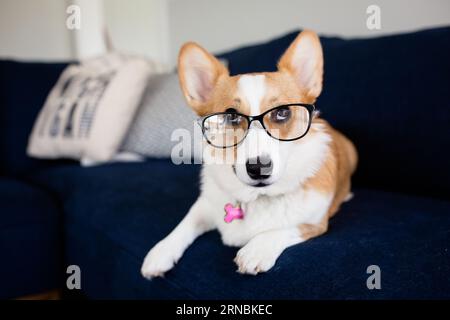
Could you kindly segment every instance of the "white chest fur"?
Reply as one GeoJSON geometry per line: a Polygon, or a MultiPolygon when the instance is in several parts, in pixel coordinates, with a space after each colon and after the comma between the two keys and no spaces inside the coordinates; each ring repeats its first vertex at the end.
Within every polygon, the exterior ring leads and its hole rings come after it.
{"type": "Polygon", "coordinates": [[[230,223],[224,222],[224,207],[226,203],[223,199],[228,199],[231,204],[236,205],[236,200],[230,198],[214,184],[204,184],[204,190],[209,187],[209,192],[201,196],[208,196],[209,202],[214,209],[210,213],[216,227],[220,233],[224,244],[232,246],[243,246],[252,238],[257,235],[266,231],[290,227],[295,227],[302,223],[315,224],[319,222],[327,212],[329,206],[331,202],[333,195],[310,190],[306,191],[300,188],[292,192],[276,196],[260,196],[254,200],[241,205],[244,212],[244,219],[240,220],[235,220],[230,223]]]}

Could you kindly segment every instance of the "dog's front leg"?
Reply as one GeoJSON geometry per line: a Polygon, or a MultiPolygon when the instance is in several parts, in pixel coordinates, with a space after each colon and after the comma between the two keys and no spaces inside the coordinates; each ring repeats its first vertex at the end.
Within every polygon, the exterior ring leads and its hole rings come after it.
{"type": "Polygon", "coordinates": [[[200,235],[214,228],[213,221],[209,218],[211,215],[211,207],[205,198],[200,197],[191,208],[186,216],[170,234],[158,243],[149,251],[144,260],[141,270],[142,275],[149,279],[154,277],[161,276],[166,272],[170,270],[181,257],[190,244],[200,235]]]}
{"type": "Polygon", "coordinates": [[[285,249],[293,245],[306,241],[306,240],[319,235],[325,232],[327,228],[327,220],[317,225],[302,224],[296,227],[272,230],[261,233],[252,238],[246,245],[239,250],[234,260],[238,267],[238,272],[242,273],[255,275],[261,272],[265,272],[272,268],[278,258],[285,249]]]}

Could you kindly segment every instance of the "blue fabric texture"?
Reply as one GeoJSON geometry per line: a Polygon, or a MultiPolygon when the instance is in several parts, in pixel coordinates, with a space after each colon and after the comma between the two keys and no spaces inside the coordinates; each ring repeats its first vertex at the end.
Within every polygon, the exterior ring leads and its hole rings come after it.
{"type": "Polygon", "coordinates": [[[13,298],[25,295],[39,293],[56,288],[60,283],[60,278],[62,263],[62,231],[60,222],[61,218],[55,201],[48,193],[27,183],[11,179],[0,178],[0,250],[2,254],[0,266],[0,299],[13,298]]]}
{"type": "Polygon", "coordinates": [[[188,249],[178,265],[163,278],[147,281],[140,276],[140,266],[147,251],[173,229],[181,220],[198,195],[198,182],[199,166],[189,165],[176,166],[168,160],[153,160],[140,164],[116,164],[86,169],[73,166],[63,166],[39,172],[32,179],[57,193],[64,202],[67,264],[79,264],[83,272],[83,288],[90,298],[123,298],[288,299],[300,298],[323,299],[450,298],[450,254],[450,201],[437,200],[367,189],[356,189],[354,199],[343,206],[341,211],[331,220],[330,229],[325,235],[288,249],[282,255],[272,271],[256,276],[237,275],[233,259],[238,249],[223,246],[217,232],[211,232],[201,237],[188,249]],[[382,290],[368,290],[366,285],[368,265],[378,265],[382,272],[382,290]]]}
{"type": "Polygon", "coordinates": [[[26,174],[37,168],[48,166],[55,162],[32,159],[26,155],[26,148],[31,131],[35,120],[48,94],[64,69],[68,63],[24,63],[6,60],[2,60],[0,66],[0,174],[11,176],[26,176],[26,174]]]}
{"type": "MultiPolygon", "coordinates": [[[[65,285],[64,274],[68,264],[80,265],[82,272],[82,293],[91,298],[128,298],[285,299],[306,298],[313,299],[450,298],[450,172],[447,168],[450,139],[450,107],[449,103],[450,73],[450,27],[413,33],[369,39],[346,40],[322,37],[325,59],[324,91],[317,104],[324,117],[353,140],[359,150],[360,162],[355,179],[355,197],[330,221],[330,230],[324,235],[288,249],[282,255],[273,270],[257,277],[238,275],[233,261],[237,248],[224,247],[217,232],[211,232],[199,238],[187,251],[177,266],[162,279],[147,281],[138,273],[146,252],[178,224],[198,195],[200,166],[194,165],[175,166],[168,160],[150,159],[143,163],[113,164],[83,169],[72,162],[32,160],[25,155],[25,148],[34,120],[46,97],[66,64],[26,63],[0,60],[0,246],[2,252],[0,299],[40,292],[65,285]],[[368,290],[366,285],[368,265],[379,265],[382,273],[382,290],[368,290]]],[[[269,42],[239,49],[220,55],[228,60],[232,74],[275,70],[277,60],[298,33],[294,32],[269,42]]]]}

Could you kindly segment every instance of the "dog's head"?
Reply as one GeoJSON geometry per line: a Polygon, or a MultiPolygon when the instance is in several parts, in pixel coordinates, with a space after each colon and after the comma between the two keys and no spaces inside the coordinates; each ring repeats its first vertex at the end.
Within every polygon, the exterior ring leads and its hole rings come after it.
{"type": "Polygon", "coordinates": [[[223,158],[225,150],[232,153],[231,162],[225,165],[227,175],[234,175],[244,186],[261,193],[273,193],[284,192],[298,182],[302,164],[308,162],[308,155],[314,146],[314,141],[310,141],[314,130],[299,138],[303,131],[308,131],[313,115],[308,105],[314,103],[322,89],[323,67],[323,54],[318,36],[313,31],[302,31],[280,59],[277,72],[258,73],[230,76],[227,68],[212,55],[195,43],[187,43],[181,49],[178,62],[179,77],[183,93],[188,103],[197,114],[205,119],[202,124],[205,130],[214,130],[225,124],[233,134],[219,137],[220,142],[210,141],[209,154],[217,158],[223,158]],[[214,114],[218,116],[211,118],[207,117],[214,114]],[[309,120],[309,126],[304,127],[309,120]]]}

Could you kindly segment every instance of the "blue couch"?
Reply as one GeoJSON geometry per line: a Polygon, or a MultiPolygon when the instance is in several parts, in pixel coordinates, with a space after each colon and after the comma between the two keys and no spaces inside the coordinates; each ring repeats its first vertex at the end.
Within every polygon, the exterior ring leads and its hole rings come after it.
{"type": "MultiPolygon", "coordinates": [[[[143,163],[111,164],[84,169],[73,161],[45,161],[30,159],[25,154],[27,139],[35,117],[65,64],[24,63],[0,60],[0,247],[2,251],[0,269],[0,298],[10,298],[65,286],[65,268],[74,263],[82,269],[82,293],[89,298],[217,299],[347,299],[450,298],[450,172],[448,168],[450,137],[450,28],[438,28],[409,34],[350,40],[322,37],[325,59],[324,91],[317,104],[324,118],[351,138],[359,149],[360,163],[354,179],[354,198],[331,220],[329,232],[320,237],[287,249],[270,272],[255,277],[236,274],[233,259],[237,249],[223,246],[217,233],[212,231],[198,239],[187,251],[177,266],[163,278],[148,281],[140,276],[140,265],[147,251],[176,226],[198,195],[198,165],[173,165],[169,159],[149,159],[143,163]],[[381,290],[368,290],[366,269],[369,265],[378,265],[381,270],[381,290]]],[[[278,58],[298,32],[294,32],[269,42],[238,49],[219,55],[228,60],[231,74],[274,70],[278,58]]]]}

